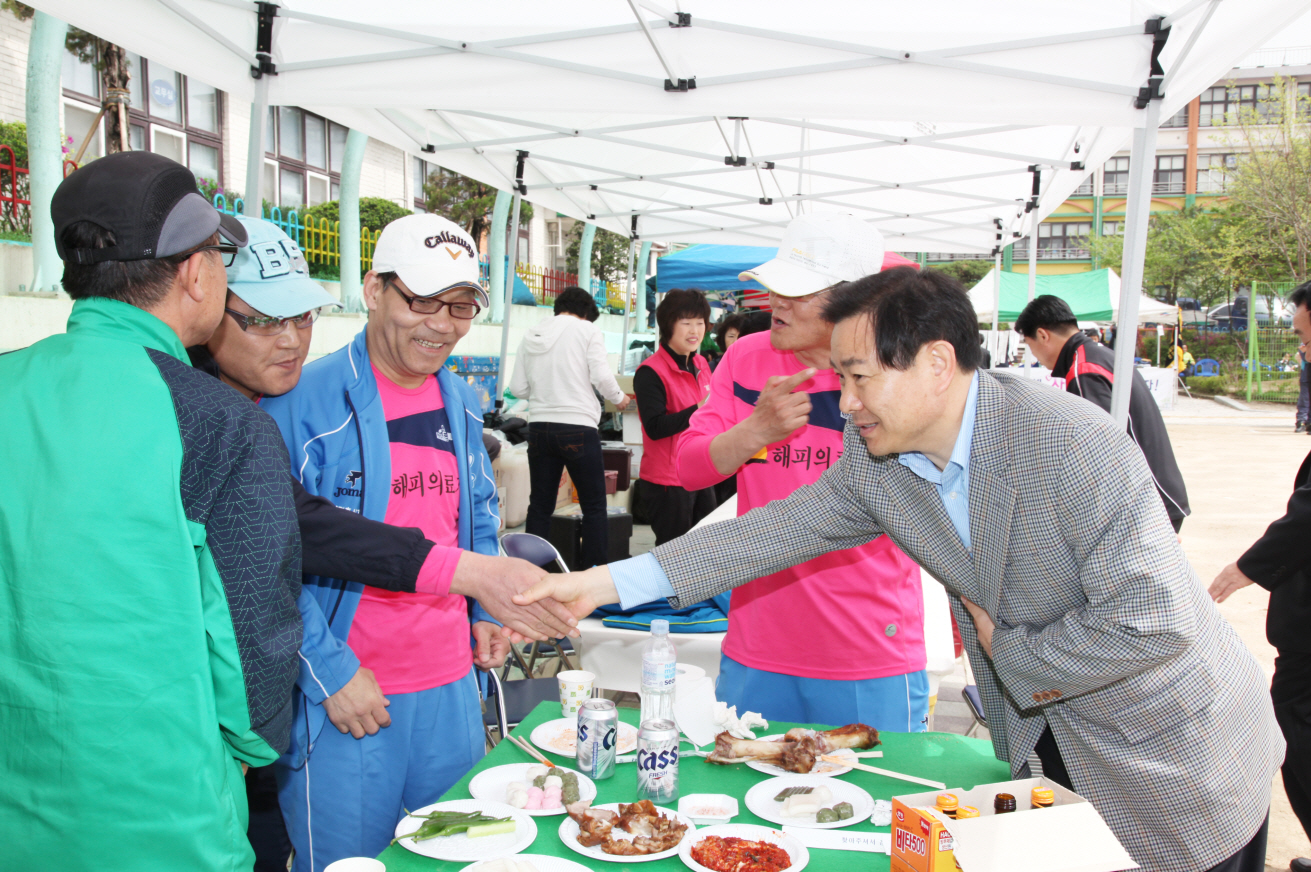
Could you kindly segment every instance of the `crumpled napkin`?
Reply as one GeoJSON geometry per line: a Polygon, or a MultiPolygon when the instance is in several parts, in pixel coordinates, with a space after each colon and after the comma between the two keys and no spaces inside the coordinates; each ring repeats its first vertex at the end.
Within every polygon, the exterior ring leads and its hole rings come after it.
{"type": "Polygon", "coordinates": [[[740,719],[737,715],[735,706],[729,706],[721,701],[716,701],[712,717],[713,721],[717,728],[728,731],[732,736],[742,739],[755,739],[756,735],[751,728],[758,727],[766,730],[770,724],[757,712],[746,712],[740,719]]]}

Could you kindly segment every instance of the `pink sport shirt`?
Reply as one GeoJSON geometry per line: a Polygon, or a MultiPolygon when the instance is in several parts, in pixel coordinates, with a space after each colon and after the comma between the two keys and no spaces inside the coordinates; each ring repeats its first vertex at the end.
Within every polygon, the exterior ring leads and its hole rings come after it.
{"type": "MultiPolygon", "coordinates": [[[[417,586],[419,591],[448,591],[458,558],[459,467],[452,449],[450,429],[437,380],[429,377],[419,389],[405,389],[388,379],[374,368],[390,441],[391,491],[385,521],[390,524],[418,528],[436,544],[424,565],[417,586]]],[[[473,666],[466,598],[448,593],[420,592],[395,592],[365,587],[346,641],[363,665],[373,671],[384,693],[410,693],[437,687],[462,678],[473,666]]]]}
{"type": "MultiPolygon", "coordinates": [[[[926,668],[920,569],[888,537],[882,536],[863,546],[832,552],[733,589],[723,653],[746,666],[777,673],[829,680],[859,680],[901,675],[926,668]]],[[[790,376],[806,368],[792,353],[775,351],[768,333],[756,333],[734,342],[712,375],[710,400],[693,415],[680,450],[679,473],[684,489],[706,488],[724,479],[710,460],[710,441],[749,416],[770,376],[790,376]]],[[[822,370],[797,389],[810,395],[812,406],[808,425],[786,441],[767,446],[763,458],[750,459],[738,472],[738,515],[813,483],[842,455],[845,420],[839,412],[840,381],[832,370],[822,370]]]]}

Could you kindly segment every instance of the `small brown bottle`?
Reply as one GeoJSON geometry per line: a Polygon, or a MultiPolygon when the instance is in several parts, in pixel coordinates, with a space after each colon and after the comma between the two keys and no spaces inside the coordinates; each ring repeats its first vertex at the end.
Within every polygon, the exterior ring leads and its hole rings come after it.
{"type": "Polygon", "coordinates": [[[1054,792],[1050,787],[1036,786],[1031,790],[1031,809],[1051,808],[1054,803],[1054,792]]]}
{"type": "Polygon", "coordinates": [[[1007,793],[1000,793],[996,795],[994,802],[994,813],[997,814],[1015,812],[1017,808],[1015,796],[1007,793]]]}

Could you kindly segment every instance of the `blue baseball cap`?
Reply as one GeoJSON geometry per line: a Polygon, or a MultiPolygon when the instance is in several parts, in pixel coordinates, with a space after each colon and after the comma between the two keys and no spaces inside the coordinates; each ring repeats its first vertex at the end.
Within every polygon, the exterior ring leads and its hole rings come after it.
{"type": "Polygon", "coordinates": [[[293,317],[323,306],[339,306],[340,302],[309,277],[307,264],[297,243],[289,237],[277,225],[265,220],[238,216],[248,235],[248,244],[239,251],[233,265],[227,268],[227,285],[229,290],[258,312],[271,317],[282,318],[293,317]]]}

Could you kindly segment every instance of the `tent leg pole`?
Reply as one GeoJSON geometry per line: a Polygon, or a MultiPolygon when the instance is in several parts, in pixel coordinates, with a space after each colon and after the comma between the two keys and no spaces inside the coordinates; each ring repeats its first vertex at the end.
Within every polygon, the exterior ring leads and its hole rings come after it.
{"type": "Polygon", "coordinates": [[[509,191],[498,190],[494,204],[491,223],[488,233],[488,247],[489,289],[490,305],[489,320],[493,322],[504,322],[506,314],[504,300],[504,291],[506,275],[506,243],[507,225],[513,196],[509,191]]]}
{"type": "Polygon", "coordinates": [[[624,286],[624,310],[620,357],[619,375],[625,374],[626,368],[626,355],[632,295],[632,282],[634,270],[634,263],[636,244],[636,237],[631,238],[627,261],[627,268],[624,286]]]}
{"type": "Polygon", "coordinates": [[[362,131],[351,129],[348,133],[341,174],[339,201],[339,238],[341,297],[344,310],[348,312],[366,312],[362,295],[361,272],[362,264],[362,229],[360,220],[359,201],[360,180],[364,156],[369,137],[362,131]]]}
{"type": "Polygon", "coordinates": [[[991,363],[994,368],[997,364],[997,357],[1000,351],[999,330],[999,318],[1002,260],[1000,248],[999,246],[994,256],[993,313],[991,328],[993,349],[991,363]]]}
{"type": "Polygon", "coordinates": [[[268,93],[269,81],[266,75],[255,80],[253,101],[251,107],[251,120],[249,133],[245,191],[243,202],[243,213],[246,217],[262,218],[262,203],[265,193],[262,189],[264,157],[266,146],[264,142],[264,135],[268,121],[268,93]]]}
{"type": "Polygon", "coordinates": [[[1131,153],[1129,194],[1127,198],[1124,249],[1122,261],[1122,285],[1116,329],[1114,380],[1110,414],[1122,429],[1127,426],[1136,348],[1139,302],[1142,291],[1145,251],[1152,191],[1152,174],[1160,117],[1160,101],[1152,99],[1144,109],[1144,126],[1134,129],[1131,153]]]}
{"type": "Polygon", "coordinates": [[[634,333],[644,333],[648,330],[647,315],[647,286],[646,281],[652,243],[649,239],[642,242],[634,269],[634,278],[636,285],[635,323],[634,328],[634,333]]]}
{"type": "MultiPolygon", "coordinates": [[[[1029,242],[1028,275],[1028,286],[1027,299],[1030,303],[1035,298],[1036,292],[1037,262],[1038,232],[1039,223],[1038,218],[1038,213],[1035,209],[1033,213],[1029,242]]],[[[1027,347],[1024,362],[1026,377],[1031,366],[1030,360],[1032,356],[1027,347]]]]}
{"type": "Polygon", "coordinates": [[[34,267],[30,291],[59,291],[62,287],[63,263],[56,248],[54,224],[50,209],[52,198],[63,179],[60,140],[60,78],[67,26],[65,22],[43,12],[36,11],[31,29],[26,79],[27,132],[29,147],[29,192],[34,267]]]}
{"type": "Polygon", "coordinates": [[[596,225],[585,222],[581,235],[578,258],[577,273],[578,286],[595,298],[596,293],[592,286],[591,266],[593,245],[596,231],[596,225]]]}
{"type": "Polygon", "coordinates": [[[511,220],[509,230],[509,259],[505,277],[505,287],[503,296],[504,314],[501,337],[500,360],[496,389],[495,404],[498,411],[501,409],[508,375],[508,354],[509,334],[512,317],[512,306],[514,283],[517,270],[518,236],[522,198],[522,192],[516,188],[511,209],[511,220]]]}

